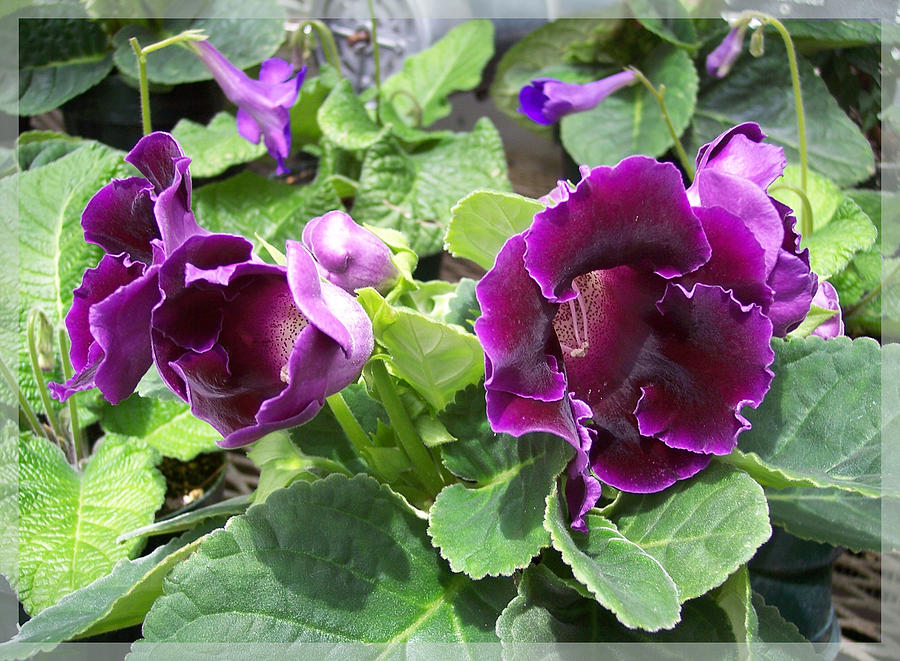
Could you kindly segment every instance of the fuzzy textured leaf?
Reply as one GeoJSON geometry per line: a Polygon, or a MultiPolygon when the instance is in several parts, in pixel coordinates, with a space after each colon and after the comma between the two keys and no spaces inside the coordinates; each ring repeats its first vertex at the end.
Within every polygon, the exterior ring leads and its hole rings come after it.
{"type": "Polygon", "coordinates": [[[34,169],[50,163],[82,146],[84,142],[82,138],[52,131],[29,131],[19,135],[16,141],[16,157],[19,170],[25,170],[34,169]]]}
{"type": "Polygon", "coordinates": [[[337,146],[347,150],[358,150],[367,148],[379,140],[385,132],[369,115],[362,101],[354,92],[349,79],[342,79],[331,91],[316,113],[318,124],[323,134],[337,146]]]}
{"type": "Polygon", "coordinates": [[[265,154],[267,149],[262,141],[255,145],[238,134],[235,117],[224,111],[215,115],[206,126],[187,119],[181,119],[170,132],[182,147],[186,155],[192,159],[190,167],[191,175],[196,178],[213,177],[226,171],[229,167],[251,161],[265,154]]]}

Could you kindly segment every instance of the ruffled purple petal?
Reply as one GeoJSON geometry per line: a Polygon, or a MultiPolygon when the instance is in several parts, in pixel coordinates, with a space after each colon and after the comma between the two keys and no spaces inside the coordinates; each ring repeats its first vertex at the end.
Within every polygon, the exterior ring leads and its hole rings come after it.
{"type": "Polygon", "coordinates": [[[81,219],[85,240],[100,246],[109,254],[126,253],[132,260],[150,264],[153,260],[151,241],[160,237],[151,197],[152,186],[145,178],[133,177],[128,179],[114,180],[99,190],[91,199],[85,208],[81,219]]]}
{"type": "Polygon", "coordinates": [[[773,325],[773,336],[783,337],[797,327],[805,318],[810,308],[817,286],[817,276],[810,269],[807,259],[808,250],[799,256],[781,249],[775,266],[769,276],[768,283],[774,292],[774,300],[767,313],[773,325]]]}
{"type": "Polygon", "coordinates": [[[282,83],[288,79],[293,73],[293,66],[288,62],[279,58],[270,58],[263,61],[260,66],[259,77],[260,82],[271,84],[277,84],[282,83]]]}
{"type": "Polygon", "coordinates": [[[827,281],[820,281],[817,292],[812,301],[812,304],[825,309],[831,310],[835,310],[836,314],[817,327],[811,334],[827,339],[830,339],[844,334],[844,324],[842,317],[839,299],[837,291],[831,283],[827,281]]]}
{"type": "Polygon", "coordinates": [[[570,284],[575,276],[600,269],[609,269],[624,265],[637,265],[666,277],[674,277],[696,269],[710,258],[710,248],[699,221],[692,211],[685,195],[680,173],[673,165],[660,163],[646,156],[628,157],[614,167],[598,167],[582,180],[566,201],[537,213],[532,226],[525,234],[527,247],[525,261],[528,272],[539,284],[545,297],[554,302],[569,300],[575,296],[570,284]]]}

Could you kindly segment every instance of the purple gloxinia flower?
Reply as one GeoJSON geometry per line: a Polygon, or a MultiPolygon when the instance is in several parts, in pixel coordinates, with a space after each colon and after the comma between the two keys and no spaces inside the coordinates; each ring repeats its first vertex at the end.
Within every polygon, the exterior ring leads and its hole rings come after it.
{"type": "Polygon", "coordinates": [[[217,82],[228,99],[238,107],[236,120],[239,134],[256,145],[262,137],[270,155],[276,160],[278,174],[288,173],[283,160],[289,156],[291,143],[290,118],[289,109],[295,103],[306,72],[305,66],[292,79],[293,68],[291,64],[279,58],[271,58],[263,61],[260,67],[259,80],[253,80],[234,65],[208,41],[193,42],[198,55],[217,82]]]}
{"type": "Polygon", "coordinates": [[[611,94],[622,88],[635,82],[637,76],[631,71],[624,71],[587,84],[566,83],[550,78],[535,79],[521,89],[519,96],[520,106],[518,110],[539,124],[551,124],[560,120],[563,116],[592,109],[611,94]]]}
{"type": "Polygon", "coordinates": [[[341,211],[331,211],[308,222],[302,233],[302,242],[310,251],[319,265],[324,276],[332,283],[351,293],[363,287],[373,287],[383,294],[395,284],[400,274],[392,260],[392,253],[386,244],[371,232],[357,224],[349,215],[341,211]]]}
{"type": "Polygon", "coordinates": [[[827,281],[820,281],[818,289],[812,300],[813,305],[830,310],[835,310],[836,314],[831,317],[817,327],[811,334],[822,338],[829,339],[843,335],[845,330],[837,291],[831,283],[827,281]]]}
{"type": "Polygon", "coordinates": [[[707,56],[706,63],[706,69],[709,74],[719,78],[725,77],[742,52],[743,41],[746,30],[746,23],[745,24],[732,28],[720,44],[707,56]]]}
{"type": "Polygon", "coordinates": [[[322,408],[325,398],[357,379],[374,346],[370,320],[352,295],[319,277],[314,259],[301,243],[288,241],[286,267],[262,263],[251,256],[252,245],[240,236],[208,235],[189,238],[159,269],[159,285],[164,297],[152,314],[152,343],[154,360],[165,383],[179,396],[190,403],[193,415],[209,423],[225,437],[220,445],[230,448],[246,445],[275,430],[298,425],[310,420],[322,408]]]}
{"type": "Polygon", "coordinates": [[[81,286],[75,290],[73,304],[65,320],[71,343],[70,357],[76,373],[64,384],[49,383],[51,394],[62,401],[78,391],[98,387],[109,402],[117,403],[129,396],[151,365],[149,324],[151,310],[160,298],[157,282],[159,264],[188,237],[205,233],[196,223],[190,209],[191,182],[188,167],[190,161],[170,134],[157,132],[142,138],[125,158],[145,176],[112,181],[98,191],[88,203],[82,215],[85,239],[102,247],[106,252],[96,268],[86,271],[81,286]]]}
{"type": "Polygon", "coordinates": [[[796,308],[808,307],[815,278],[797,248],[789,210],[767,196],[765,189],[785,166],[779,149],[762,144],[758,127],[747,125],[731,130],[700,150],[697,186],[686,191],[677,168],[642,156],[628,157],[616,166],[586,170],[574,190],[563,184],[526,231],[509,239],[476,289],[482,313],[474,328],[485,350],[487,414],[493,430],[517,435],[535,431],[554,433],[576,447],[566,491],[574,529],[585,530],[584,515],[600,495],[599,481],[629,492],[652,493],[699,472],[714,455],[728,454],[736,445],[738,433],[750,426],[740,410],[760,403],[770,387],[774,315],[782,327],[793,325],[796,308]],[[783,260],[806,274],[779,266],[783,260]]]}

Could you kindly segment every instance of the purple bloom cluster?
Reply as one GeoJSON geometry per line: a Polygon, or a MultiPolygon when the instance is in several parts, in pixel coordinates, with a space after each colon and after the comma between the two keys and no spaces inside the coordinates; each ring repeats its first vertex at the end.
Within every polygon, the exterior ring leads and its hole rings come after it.
{"type": "Polygon", "coordinates": [[[738,434],[749,426],[740,409],[760,404],[772,381],[770,338],[786,334],[805,318],[818,283],[805,251],[801,251],[790,210],[766,194],[768,186],[782,173],[785,163],[782,149],[762,143],[763,135],[755,124],[743,124],[723,134],[699,151],[696,181],[686,191],[677,168],[640,155],[627,158],[614,167],[582,168],[583,179],[573,188],[562,182],[528,230],[509,239],[476,289],[482,313],[474,328],[485,350],[487,412],[493,430],[517,435],[535,431],[553,432],[575,446],[566,493],[574,529],[585,530],[584,515],[600,496],[600,481],[629,492],[652,493],[699,472],[716,455],[728,454],[735,448],[738,434]]]}
{"type": "MultiPolygon", "coordinates": [[[[331,238],[310,236],[305,244],[288,240],[286,266],[266,264],[251,254],[252,245],[241,236],[210,233],[198,226],[190,209],[191,185],[188,159],[172,136],[156,132],[143,138],[126,157],[145,177],[111,181],[92,198],[81,217],[86,239],[106,250],[97,267],[86,271],[65,322],[72,341],[71,358],[76,374],[64,384],[50,384],[52,394],[61,400],[95,385],[112,404],[129,396],[154,362],[167,386],[191,405],[192,412],[221,432],[224,448],[249,444],[269,432],[309,421],[324,404],[324,399],[355,380],[374,348],[371,322],[351,292],[323,278],[331,267],[317,262],[313,255],[333,250],[331,238]]],[[[382,245],[374,258],[366,237],[342,246],[363,262],[374,263],[391,257],[382,245]]],[[[382,283],[357,279],[356,286],[382,283]]]]}

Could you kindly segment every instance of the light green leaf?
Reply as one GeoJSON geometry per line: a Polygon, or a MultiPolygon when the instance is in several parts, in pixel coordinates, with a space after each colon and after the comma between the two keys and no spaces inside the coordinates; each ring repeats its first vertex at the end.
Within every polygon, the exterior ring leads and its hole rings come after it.
{"type": "Polygon", "coordinates": [[[120,533],[151,522],[154,514],[163,501],[165,487],[163,477],[154,467],[159,455],[139,439],[110,435],[96,445],[82,472],[78,472],[69,465],[60,449],[45,439],[23,434],[19,444],[19,552],[18,573],[11,575],[4,571],[29,613],[35,614],[57,602],[60,598],[108,573],[119,560],[129,557],[140,545],[139,539],[120,545],[115,539],[120,533]]]}
{"type": "Polygon", "coordinates": [[[139,624],[157,597],[162,594],[162,580],[174,565],[188,557],[199,545],[211,527],[192,531],[159,547],[149,554],[134,560],[120,560],[110,572],[91,583],[63,597],[59,602],[45,609],[23,625],[11,640],[0,645],[0,656],[10,652],[22,654],[51,649],[59,642],[94,635],[139,624]]]}
{"type": "MultiPolygon", "coordinates": [[[[835,183],[825,177],[814,172],[807,172],[806,195],[812,209],[813,229],[817,230],[827,225],[835,213],[845,196],[835,183]]],[[[771,195],[794,210],[795,214],[799,219],[799,213],[802,208],[802,198],[796,193],[784,186],[801,189],[801,168],[797,165],[791,164],[786,166],[782,177],[776,180],[768,190],[771,195]]]]}
{"type": "Polygon", "coordinates": [[[427,150],[408,154],[392,136],[378,142],[366,152],[352,213],[357,222],[400,230],[408,237],[411,248],[421,257],[441,251],[443,236],[450,221],[451,209],[459,199],[475,189],[484,188],[506,191],[510,189],[503,146],[496,128],[488,118],[481,118],[472,132],[455,134],[427,150]]]}
{"type": "Polygon", "coordinates": [[[478,382],[483,376],[483,353],[477,337],[458,326],[441,323],[411,309],[391,306],[372,288],[357,291],[358,299],[371,318],[376,341],[388,350],[387,363],[397,375],[415,389],[435,411],[440,411],[452,402],[457,392],[478,382]]]}
{"type": "Polygon", "coordinates": [[[317,112],[338,80],[335,71],[328,66],[322,63],[319,76],[305,78],[297,102],[290,108],[290,122],[292,143],[295,148],[300,146],[318,142],[322,135],[317,119],[317,112]]]}
{"type": "Polygon", "coordinates": [[[561,553],[564,561],[571,567],[575,577],[590,590],[600,604],[613,612],[621,623],[630,628],[639,628],[649,631],[671,628],[680,620],[680,601],[676,584],[658,561],[639,546],[626,538],[617,530],[615,525],[601,516],[589,513],[585,518],[588,534],[572,531],[563,512],[558,494],[554,492],[547,499],[545,526],[550,533],[553,547],[561,553]]]}
{"type": "Polygon", "coordinates": [[[164,583],[164,595],[157,600],[144,622],[144,640],[133,647],[136,659],[166,654],[165,642],[353,642],[386,643],[385,657],[394,646],[408,641],[465,643],[497,641],[493,629],[497,615],[514,594],[510,580],[487,579],[475,582],[463,575],[454,575],[427,541],[424,521],[398,496],[369,477],[348,478],[336,475],[311,483],[300,482],[270,495],[266,502],[231,520],[225,529],[211,534],[191,558],[177,566],[164,583]]]}
{"type": "Polygon", "coordinates": [[[348,79],[342,79],[332,90],[317,111],[317,120],[322,133],[338,147],[349,150],[359,150],[367,148],[382,138],[385,132],[370,116],[360,98],[356,96],[348,79]]]}
{"type": "Polygon", "coordinates": [[[454,256],[470,259],[483,268],[490,269],[501,247],[510,237],[523,231],[530,226],[536,213],[544,208],[540,202],[514,194],[485,191],[476,191],[461,199],[451,210],[452,216],[445,240],[445,247],[454,256]]]}
{"type": "Polygon", "coordinates": [[[844,269],[858,252],[870,248],[874,243],[877,236],[877,230],[867,215],[850,198],[844,198],[826,225],[815,230],[813,234],[802,239],[801,248],[810,248],[810,268],[822,278],[826,279],[844,269]]]}
{"type": "Polygon", "coordinates": [[[650,494],[621,494],[611,509],[610,517],[618,527],[620,533],[658,560],[675,582],[681,601],[699,596],[720,584],[734,571],[752,557],[759,546],[769,538],[771,531],[765,497],[762,488],[747,474],[727,466],[713,464],[693,478],[681,481],[661,492],[650,494]]]}
{"type": "Polygon", "coordinates": [[[222,518],[244,513],[249,505],[252,494],[238,496],[203,507],[187,511],[126,532],[120,535],[117,539],[119,543],[144,536],[167,535],[182,532],[196,528],[210,520],[222,518]]]}
{"type": "MultiPolygon", "coordinates": [[[[656,157],[666,152],[674,143],[657,101],[643,85],[636,83],[605,98],[595,109],[565,116],[560,123],[560,136],[564,147],[576,163],[593,166],[617,164],[624,157],[634,154],[643,154],[656,157]]],[[[693,62],[685,51],[670,45],[662,45],[649,54],[639,67],[655,87],[665,85],[665,104],[676,132],[681,135],[690,122],[696,100],[698,78],[693,62]]]]}
{"type": "Polygon", "coordinates": [[[19,169],[24,170],[34,169],[50,163],[74,150],[78,149],[84,142],[82,138],[52,131],[29,131],[19,135],[16,141],[16,157],[19,169]]]}
{"type": "Polygon", "coordinates": [[[187,404],[179,400],[146,399],[137,395],[133,395],[116,406],[105,404],[99,411],[100,421],[106,431],[141,438],[163,455],[189,462],[200,453],[218,450],[216,443],[223,437],[207,423],[194,417],[187,404]]]}
{"type": "Polygon", "coordinates": [[[266,153],[266,148],[262,141],[255,145],[238,134],[235,117],[226,112],[220,112],[214,116],[206,126],[187,119],[181,119],[170,132],[182,147],[186,155],[192,159],[190,167],[191,175],[198,178],[215,176],[225,171],[231,166],[248,162],[260,157],[266,153]]]}
{"type": "Polygon", "coordinates": [[[406,58],[401,71],[384,81],[381,92],[396,108],[402,115],[415,116],[421,112],[418,123],[426,127],[436,120],[449,114],[451,109],[447,97],[452,92],[472,89],[481,81],[482,70],[493,54],[493,24],[487,20],[473,20],[453,28],[444,37],[427,49],[406,58]],[[416,99],[417,108],[406,95],[416,99]]]}
{"type": "Polygon", "coordinates": [[[555,479],[572,456],[572,448],[564,441],[550,434],[527,434],[518,438],[492,432],[486,418],[483,389],[470,387],[442,416],[450,432],[459,440],[443,449],[442,456],[445,466],[455,475],[466,481],[448,486],[439,493],[429,512],[429,534],[454,571],[463,572],[476,579],[489,575],[511,575],[514,570],[526,567],[541,548],[550,545],[550,536],[543,527],[545,500],[555,487],[555,479]]]}
{"type": "Polygon", "coordinates": [[[812,304],[809,311],[803,322],[795,329],[788,334],[789,337],[806,338],[821,325],[833,317],[840,311],[820,307],[812,304]]]}
{"type": "Polygon", "coordinates": [[[316,181],[306,186],[295,186],[269,179],[246,170],[233,177],[201,187],[194,192],[193,205],[199,223],[212,232],[234,233],[250,237],[258,235],[277,247],[283,247],[285,239],[300,239],[303,227],[312,218],[342,207],[331,185],[316,181]]]}
{"type": "MultiPolygon", "coordinates": [[[[19,20],[19,81],[18,114],[33,115],[50,111],[99,83],[113,69],[113,61],[108,47],[106,34],[99,23],[77,18],[23,18],[19,20]]],[[[0,109],[11,114],[16,114],[16,97],[3,94],[0,109]]],[[[44,9],[44,14],[53,17],[55,4],[44,9]]]]}
{"type": "Polygon", "coordinates": [[[748,471],[760,482],[772,487],[805,486],[834,487],[872,496],[881,494],[881,379],[882,353],[877,343],[869,338],[850,339],[843,336],[828,340],[813,336],[803,339],[772,339],[776,359],[772,367],[775,377],[763,402],[756,410],[746,409],[744,414],[753,427],[739,435],[737,448],[727,460],[748,471]]]}
{"type": "MultiPolygon", "coordinates": [[[[137,60],[128,40],[135,36],[141,46],[146,46],[177,34],[186,29],[202,29],[209,36],[209,40],[236,68],[243,69],[256,65],[273,54],[284,40],[284,9],[274,0],[254,1],[253,15],[266,18],[235,18],[246,12],[247,6],[242,0],[215,0],[201,8],[200,18],[183,19],[167,18],[142,24],[136,23],[127,24],[113,38],[115,64],[123,72],[134,79],[138,78],[137,60]]],[[[167,47],[147,55],[147,74],[151,82],[170,85],[208,79],[212,76],[199,58],[190,49],[179,47],[167,47]]],[[[174,11],[184,17],[184,9],[180,7],[174,11]]]]}
{"type": "MultiPolygon", "coordinates": [[[[694,120],[695,148],[712,140],[719,134],[737,124],[747,121],[757,122],[768,136],[768,141],[783,146],[789,163],[799,163],[799,147],[794,98],[787,59],[780,39],[767,39],[765,55],[757,59],[746,53],[736,62],[728,76],[710,83],[703,91],[698,99],[694,120]]],[[[841,186],[848,186],[868,178],[874,171],[874,156],[868,141],[858,128],[843,112],[821,79],[806,60],[801,57],[799,62],[809,153],[809,166],[841,186]]]]}

